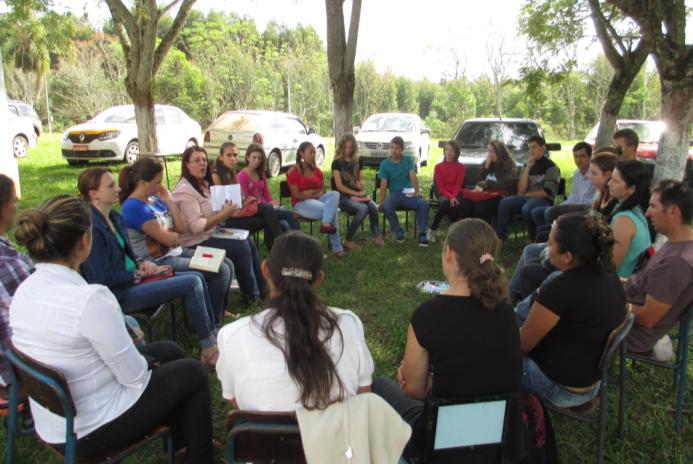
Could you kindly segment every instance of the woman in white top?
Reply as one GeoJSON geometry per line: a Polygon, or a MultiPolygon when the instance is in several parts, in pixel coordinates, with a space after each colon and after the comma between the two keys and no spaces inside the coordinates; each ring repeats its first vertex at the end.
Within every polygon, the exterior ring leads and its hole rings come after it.
{"type": "Polygon", "coordinates": [[[301,232],[290,231],[276,239],[269,258],[262,263],[262,271],[270,286],[271,307],[254,316],[241,319],[222,328],[218,337],[220,355],[217,364],[217,374],[222,386],[222,395],[232,403],[235,408],[264,411],[292,411],[302,407],[308,409],[324,409],[330,404],[360,393],[370,391],[372,380],[373,362],[365,341],[362,324],[356,315],[350,311],[326,307],[313,291],[325,277],[322,268],[323,256],[321,248],[315,239],[301,232]]]}
{"type": "MultiPolygon", "coordinates": [[[[27,210],[20,217],[14,234],[17,242],[25,246],[36,265],[36,271],[19,286],[11,304],[10,321],[13,345],[23,353],[61,372],[66,378],[76,409],[74,428],[78,439],[77,454],[79,459],[93,459],[133,443],[161,424],[172,426],[176,448],[187,447],[186,463],[213,463],[211,412],[211,401],[206,369],[199,361],[184,357],[179,347],[171,342],[155,342],[137,350],[126,330],[121,310],[114,295],[103,285],[87,283],[78,272],[79,266],[89,255],[92,241],[90,212],[86,202],[76,197],[62,195],[47,200],[37,208],[27,210]]],[[[37,435],[57,449],[64,450],[65,419],[30,401],[37,435]]]]}

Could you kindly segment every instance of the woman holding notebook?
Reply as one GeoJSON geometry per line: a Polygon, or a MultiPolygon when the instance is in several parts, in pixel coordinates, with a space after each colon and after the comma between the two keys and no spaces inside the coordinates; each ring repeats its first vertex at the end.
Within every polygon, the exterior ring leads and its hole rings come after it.
{"type": "Polygon", "coordinates": [[[92,242],[90,254],[80,267],[86,282],[106,285],[117,299],[124,314],[132,313],[180,298],[184,299],[186,312],[198,336],[201,349],[201,361],[209,367],[214,367],[219,354],[217,349],[215,319],[206,283],[202,275],[197,272],[180,272],[170,276],[170,266],[160,266],[139,256],[134,252],[128,236],[126,225],[121,215],[111,208],[118,202],[119,187],[110,171],[106,168],[96,167],[87,169],[79,175],[78,188],[82,197],[90,203],[92,226],[92,242]]]}
{"type": "Polygon", "coordinates": [[[233,262],[236,278],[246,303],[250,304],[258,301],[267,288],[267,284],[261,274],[259,253],[255,244],[250,238],[239,240],[231,238],[221,238],[213,236],[216,228],[232,217],[239,206],[229,202],[224,205],[220,211],[213,211],[211,196],[212,175],[206,151],[203,147],[193,146],[184,151],[182,159],[182,176],[173,191],[173,200],[181,212],[187,225],[187,231],[180,234],[180,244],[185,247],[193,247],[199,245],[225,249],[227,257],[233,262]]]}
{"type": "MultiPolygon", "coordinates": [[[[191,271],[190,264],[194,249],[180,247],[180,233],[187,232],[187,221],[175,204],[169,191],[162,185],[163,175],[163,166],[157,159],[147,157],[140,159],[131,166],[124,167],[119,174],[119,200],[121,204],[121,214],[128,228],[128,234],[135,254],[145,259],[151,260],[160,265],[169,265],[177,272],[191,271]]],[[[225,258],[216,272],[203,272],[207,284],[217,327],[221,322],[221,316],[224,310],[228,290],[234,267],[230,259],[225,258]]]]}

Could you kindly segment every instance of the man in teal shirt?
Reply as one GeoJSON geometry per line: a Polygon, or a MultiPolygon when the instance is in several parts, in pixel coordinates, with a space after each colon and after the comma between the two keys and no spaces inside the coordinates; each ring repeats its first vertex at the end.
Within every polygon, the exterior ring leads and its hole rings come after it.
{"type": "Polygon", "coordinates": [[[405,235],[397,217],[396,210],[401,207],[405,207],[415,211],[419,235],[418,241],[420,246],[428,246],[428,241],[426,237],[426,232],[428,224],[428,203],[421,196],[414,164],[412,158],[403,156],[404,141],[401,136],[396,136],[391,141],[390,145],[391,157],[381,163],[378,176],[381,180],[379,209],[383,211],[384,216],[389,222],[398,242],[403,242],[405,235]],[[413,193],[405,193],[403,189],[413,189],[413,193]],[[389,188],[389,195],[386,199],[386,192],[389,188]]]}

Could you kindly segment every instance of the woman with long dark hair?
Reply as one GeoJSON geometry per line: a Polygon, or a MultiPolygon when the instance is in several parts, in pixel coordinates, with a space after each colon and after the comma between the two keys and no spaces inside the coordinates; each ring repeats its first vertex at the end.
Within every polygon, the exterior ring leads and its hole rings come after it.
{"type": "MultiPolygon", "coordinates": [[[[137,350],[128,335],[118,301],[106,286],[90,284],[78,273],[81,264],[91,255],[90,250],[97,237],[93,237],[92,217],[97,218],[101,215],[79,198],[63,195],[47,199],[39,207],[22,212],[15,230],[15,239],[25,247],[36,263],[36,271],[19,286],[11,304],[10,317],[13,344],[18,350],[63,374],[75,406],[74,428],[77,439],[77,458],[86,462],[139,441],[160,425],[171,426],[175,449],[186,447],[185,463],[213,463],[211,400],[207,370],[199,361],[186,357],[175,343],[164,341],[150,343],[137,350]]],[[[65,419],[30,399],[36,433],[45,441],[64,453],[65,419]]]]}
{"type": "Polygon", "coordinates": [[[542,284],[527,315],[518,313],[518,319],[524,320],[520,329],[522,349],[525,354],[522,388],[559,407],[571,407],[583,404],[593,399],[598,394],[600,374],[598,364],[609,335],[624,319],[626,310],[625,294],[614,264],[613,256],[615,240],[610,228],[594,217],[574,214],[560,216],[553,224],[549,237],[548,246],[551,263],[562,273],[542,284]]]}
{"type": "Polygon", "coordinates": [[[445,216],[448,216],[451,223],[459,219],[463,210],[462,204],[465,175],[465,166],[459,162],[460,148],[454,140],[450,140],[445,143],[444,150],[444,159],[434,167],[434,179],[437,192],[438,207],[428,233],[428,240],[432,243],[436,241],[436,231],[440,223],[445,216]]]}
{"type": "Polygon", "coordinates": [[[650,245],[654,236],[654,232],[644,214],[648,207],[650,196],[649,186],[650,177],[644,165],[639,161],[619,161],[613,172],[609,184],[610,195],[619,202],[607,219],[613,231],[615,242],[613,254],[619,277],[627,278],[631,275],[640,256],[650,245]]]}
{"type": "Polygon", "coordinates": [[[220,332],[221,353],[217,366],[217,374],[222,385],[222,396],[231,401],[235,408],[265,411],[292,411],[299,408],[323,409],[333,403],[362,392],[370,391],[372,380],[373,362],[364,338],[363,327],[358,317],[351,311],[328,307],[316,296],[315,289],[324,279],[322,249],[315,239],[299,231],[290,231],[277,239],[268,259],[263,262],[262,270],[270,285],[270,307],[254,316],[244,318],[223,327],[220,332]]]}
{"type": "Polygon", "coordinates": [[[246,303],[250,304],[259,301],[262,293],[266,291],[266,283],[260,271],[260,260],[257,248],[252,239],[238,240],[226,238],[217,238],[212,236],[215,228],[230,218],[240,206],[227,202],[219,212],[213,211],[211,197],[212,174],[206,151],[203,147],[195,146],[186,149],[182,155],[182,176],[173,191],[173,199],[187,221],[187,232],[180,235],[181,246],[190,247],[200,245],[225,249],[228,257],[233,262],[236,278],[246,303]]]}
{"type": "MultiPolygon", "coordinates": [[[[171,195],[167,188],[163,186],[163,166],[158,160],[149,157],[141,158],[132,165],[124,167],[119,174],[119,200],[121,204],[121,214],[128,228],[128,234],[134,251],[139,257],[153,261],[158,265],[169,265],[177,272],[190,271],[190,261],[194,254],[194,249],[180,247],[180,234],[187,232],[187,224],[183,215],[175,204],[171,195]]],[[[230,281],[233,274],[233,263],[226,257],[216,273],[202,272],[208,284],[209,295],[214,309],[215,324],[220,326],[222,314],[224,310],[230,281]]]]}

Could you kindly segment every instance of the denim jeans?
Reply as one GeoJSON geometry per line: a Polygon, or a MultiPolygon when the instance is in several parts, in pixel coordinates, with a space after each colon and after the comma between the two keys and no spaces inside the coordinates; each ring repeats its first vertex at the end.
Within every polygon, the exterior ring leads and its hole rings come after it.
{"type": "Polygon", "coordinates": [[[300,229],[300,226],[294,215],[293,211],[280,206],[275,208],[276,214],[279,220],[280,228],[281,226],[282,231],[295,230],[300,229]]]}
{"type": "Polygon", "coordinates": [[[232,261],[236,277],[241,291],[247,301],[255,301],[260,299],[261,293],[265,292],[267,288],[267,284],[262,275],[260,268],[260,259],[257,247],[252,239],[240,240],[211,237],[198,245],[225,249],[227,254],[226,256],[232,261]]]}
{"type": "Polygon", "coordinates": [[[380,235],[379,223],[379,215],[376,204],[372,201],[366,202],[356,202],[347,197],[341,197],[339,203],[340,208],[344,213],[354,216],[347,230],[346,240],[352,240],[358,229],[367,215],[369,215],[371,235],[373,237],[380,235]]]}
{"type": "Polygon", "coordinates": [[[199,339],[200,344],[203,349],[216,345],[216,328],[214,322],[214,314],[205,279],[199,272],[180,272],[171,277],[156,281],[133,285],[116,293],[123,312],[127,314],[162,304],[179,297],[184,298],[186,311],[199,339]]]}
{"type": "MultiPolygon", "coordinates": [[[[218,273],[199,271],[204,277],[207,283],[210,300],[213,308],[214,320],[214,324],[218,327],[221,322],[230,282],[234,274],[234,267],[231,259],[225,258],[220,267],[218,273]]],[[[194,249],[184,248],[182,254],[178,256],[169,256],[161,258],[156,261],[158,265],[171,265],[175,272],[183,272],[191,270],[189,266],[191,258],[194,254],[194,249]]]]}
{"type": "MultiPolygon", "coordinates": [[[[533,300],[534,293],[529,295],[523,299],[516,305],[514,309],[518,325],[521,326],[527,318],[530,311],[533,300]]],[[[550,281],[561,274],[561,271],[555,271],[547,276],[543,283],[546,283],[550,281]]]]}
{"type": "Polygon", "coordinates": [[[544,374],[534,360],[526,354],[523,360],[523,372],[521,382],[521,387],[523,391],[535,394],[541,399],[550,403],[555,406],[565,408],[577,406],[581,405],[591,400],[598,394],[599,390],[600,382],[597,382],[589,391],[582,393],[576,393],[568,390],[564,386],[553,381],[544,374]]]}
{"type": "Polygon", "coordinates": [[[552,206],[542,206],[534,208],[531,212],[531,216],[536,228],[546,225],[548,220],[546,217],[548,213],[552,206]]]}
{"type": "Polygon", "coordinates": [[[546,243],[532,243],[525,246],[520,256],[516,265],[512,276],[509,282],[509,289],[511,297],[515,296],[519,290],[520,278],[520,272],[523,266],[532,263],[537,263],[542,250],[546,247],[546,243]]]}
{"type": "Polygon", "coordinates": [[[337,231],[329,235],[329,239],[330,247],[333,253],[341,252],[343,249],[339,232],[338,212],[339,202],[339,193],[335,191],[325,192],[319,199],[309,199],[298,202],[294,206],[294,210],[301,216],[315,220],[319,220],[324,223],[330,223],[336,227],[337,231]]]}
{"type": "Polygon", "coordinates": [[[400,224],[396,213],[397,208],[404,207],[411,209],[415,211],[419,234],[425,234],[428,226],[428,204],[424,199],[417,197],[407,197],[402,191],[390,191],[389,195],[382,204],[383,214],[390,224],[391,230],[395,233],[398,238],[405,236],[400,224]]]}
{"type": "Polygon", "coordinates": [[[507,232],[508,226],[514,215],[521,212],[523,216],[530,238],[534,238],[536,228],[531,213],[534,208],[551,205],[552,201],[547,198],[536,198],[524,196],[508,196],[501,200],[498,207],[498,211],[496,231],[499,238],[504,241],[507,240],[507,232]]]}

